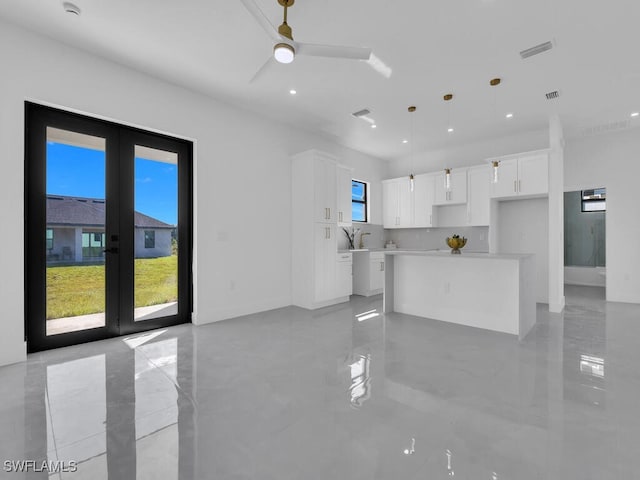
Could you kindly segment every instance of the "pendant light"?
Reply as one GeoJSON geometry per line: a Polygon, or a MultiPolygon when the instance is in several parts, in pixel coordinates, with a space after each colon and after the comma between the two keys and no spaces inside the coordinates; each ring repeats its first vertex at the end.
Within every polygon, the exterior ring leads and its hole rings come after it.
{"type": "MultiPolygon", "coordinates": [[[[451,192],[451,168],[445,167],[444,172],[445,173],[444,178],[444,187],[446,192],[451,192]]],[[[451,120],[450,103],[448,103],[448,133],[453,133],[453,128],[451,124],[451,120]]],[[[453,94],[449,93],[450,94],[445,94],[443,98],[445,102],[450,102],[453,98],[453,94]]],[[[447,138],[447,146],[448,144],[448,136],[447,138]]]]}
{"type": "MultiPolygon", "coordinates": [[[[410,162],[411,172],[409,176],[409,186],[410,192],[413,192],[415,187],[415,181],[413,171],[413,143],[414,139],[413,137],[414,127],[413,114],[410,117],[410,162]]],[[[416,110],[416,106],[408,106],[408,113],[414,113],[416,110]]]]}
{"type": "MultiPolygon", "coordinates": [[[[492,183],[494,184],[498,183],[499,177],[499,161],[494,160],[492,163],[492,170],[493,168],[492,177],[492,183]]],[[[489,81],[490,86],[495,87],[501,84],[501,78],[494,78],[489,81]]],[[[494,118],[496,118],[496,114],[497,110],[496,105],[496,100],[497,90],[494,90],[494,99],[493,104],[494,114],[494,118]]]]}

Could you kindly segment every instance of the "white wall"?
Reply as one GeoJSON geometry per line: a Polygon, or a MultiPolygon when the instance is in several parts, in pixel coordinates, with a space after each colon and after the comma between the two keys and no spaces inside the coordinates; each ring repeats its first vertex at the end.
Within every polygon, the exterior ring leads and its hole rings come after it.
{"type": "Polygon", "coordinates": [[[410,157],[406,157],[388,162],[386,178],[394,178],[409,175],[412,170],[414,174],[428,173],[443,170],[446,166],[452,168],[479,165],[485,163],[487,158],[549,148],[549,131],[545,130],[530,132],[521,135],[517,135],[445,149],[415,153],[410,157]]]}
{"type": "Polygon", "coordinates": [[[570,191],[596,187],[607,187],[606,241],[606,286],[607,300],[625,302],[640,303],[640,249],[635,247],[634,243],[640,236],[640,215],[638,211],[638,180],[640,176],[640,130],[636,128],[618,132],[567,140],[565,148],[565,191],[570,191]],[[628,239],[622,247],[619,239],[628,239]]]}
{"type": "Polygon", "coordinates": [[[3,312],[0,328],[0,365],[25,359],[23,304],[23,216],[24,100],[31,100],[55,105],[130,124],[195,140],[195,209],[194,322],[200,324],[291,304],[290,259],[290,155],[311,148],[327,151],[354,168],[355,177],[372,183],[372,221],[382,223],[380,183],[385,167],[382,161],[342,147],[315,135],[278,124],[250,113],[28,32],[0,21],[0,106],[0,161],[4,166],[0,181],[0,205],[2,232],[0,302],[3,312]],[[237,195],[241,182],[243,195],[237,195]]]}
{"type": "Polygon", "coordinates": [[[549,238],[548,201],[547,197],[534,199],[504,201],[498,202],[498,253],[536,253],[536,303],[549,303],[549,238]]]}

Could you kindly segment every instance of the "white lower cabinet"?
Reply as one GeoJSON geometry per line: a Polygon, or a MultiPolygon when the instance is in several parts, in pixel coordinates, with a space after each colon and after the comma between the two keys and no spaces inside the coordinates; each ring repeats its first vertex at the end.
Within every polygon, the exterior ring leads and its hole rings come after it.
{"type": "Polygon", "coordinates": [[[353,257],[353,293],[358,295],[369,296],[382,293],[384,284],[385,268],[385,263],[384,252],[354,252],[353,257]]]}
{"type": "Polygon", "coordinates": [[[353,285],[353,270],[352,253],[340,253],[337,255],[336,268],[336,278],[335,287],[336,291],[335,293],[336,297],[343,297],[352,295],[353,285]]]}

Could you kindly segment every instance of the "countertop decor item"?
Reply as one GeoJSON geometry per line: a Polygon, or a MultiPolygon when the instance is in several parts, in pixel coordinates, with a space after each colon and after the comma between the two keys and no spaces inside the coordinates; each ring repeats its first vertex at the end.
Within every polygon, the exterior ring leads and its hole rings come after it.
{"type": "Polygon", "coordinates": [[[447,245],[452,249],[451,252],[453,254],[461,254],[461,249],[466,245],[467,239],[456,234],[451,237],[447,237],[446,240],[447,245]]]}

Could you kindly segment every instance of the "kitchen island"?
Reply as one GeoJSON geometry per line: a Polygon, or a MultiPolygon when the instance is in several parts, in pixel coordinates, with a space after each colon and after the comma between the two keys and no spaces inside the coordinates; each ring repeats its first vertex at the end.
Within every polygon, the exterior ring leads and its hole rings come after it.
{"type": "Polygon", "coordinates": [[[385,252],[384,312],[397,312],[517,335],[520,340],[532,329],[536,321],[536,304],[535,300],[536,278],[534,255],[476,253],[464,252],[460,255],[453,255],[446,251],[424,251],[399,250],[385,252]]]}

